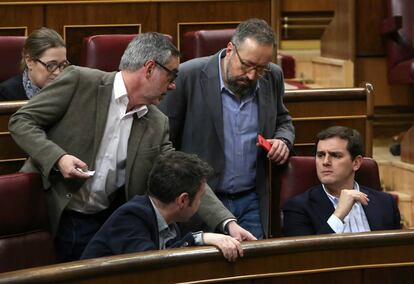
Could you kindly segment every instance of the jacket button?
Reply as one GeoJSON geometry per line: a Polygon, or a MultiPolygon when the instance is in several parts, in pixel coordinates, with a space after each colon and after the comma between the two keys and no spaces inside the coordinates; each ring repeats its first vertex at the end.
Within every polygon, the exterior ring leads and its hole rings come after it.
{"type": "Polygon", "coordinates": [[[67,193],[66,196],[66,198],[70,199],[72,196],[72,194],[71,193],[67,193]]]}

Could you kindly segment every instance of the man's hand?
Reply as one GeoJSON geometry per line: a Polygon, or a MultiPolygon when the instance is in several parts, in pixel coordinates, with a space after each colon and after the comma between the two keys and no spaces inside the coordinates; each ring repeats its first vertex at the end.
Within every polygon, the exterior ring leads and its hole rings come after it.
{"type": "Polygon", "coordinates": [[[247,241],[258,240],[252,234],[238,225],[236,221],[231,221],[227,224],[227,228],[230,236],[241,242],[242,241],[247,241]]]}
{"type": "Polygon", "coordinates": [[[290,152],[288,147],[287,146],[282,140],[278,139],[265,139],[273,145],[268,153],[268,158],[279,165],[280,165],[284,164],[287,160],[290,152]]]}
{"type": "Polygon", "coordinates": [[[355,202],[359,202],[364,205],[368,205],[369,200],[367,195],[365,193],[352,189],[342,189],[341,192],[338,205],[335,211],[334,210],[334,215],[338,217],[339,219],[343,221],[346,216],[348,215],[352,208],[355,203],[355,202]]]}
{"type": "Polygon", "coordinates": [[[88,169],[87,165],[81,160],[74,156],[68,154],[64,154],[59,160],[58,159],[57,166],[64,178],[83,178],[85,179],[91,177],[86,173],[85,173],[77,169],[82,169],[83,171],[87,171],[88,169]]]}
{"type": "Polygon", "coordinates": [[[213,233],[204,233],[203,236],[203,240],[204,244],[208,245],[212,245],[218,248],[223,254],[226,259],[230,262],[234,262],[239,256],[243,258],[243,250],[241,247],[240,242],[232,237],[226,235],[213,233]]]}

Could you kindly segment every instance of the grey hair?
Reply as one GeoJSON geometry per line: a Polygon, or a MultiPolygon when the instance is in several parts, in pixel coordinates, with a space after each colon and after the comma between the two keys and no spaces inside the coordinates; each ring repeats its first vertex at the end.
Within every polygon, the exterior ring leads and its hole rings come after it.
{"type": "Polygon", "coordinates": [[[120,62],[119,70],[124,70],[135,71],[142,67],[148,60],[155,60],[162,64],[167,64],[172,56],[175,57],[179,57],[180,53],[177,49],[165,35],[159,33],[153,32],[147,32],[149,33],[144,33],[137,36],[130,42],[123,55],[120,62]]]}
{"type": "Polygon", "coordinates": [[[256,41],[261,44],[272,44],[274,48],[276,45],[276,35],[272,28],[268,25],[266,21],[261,19],[253,18],[242,22],[237,26],[235,33],[232,38],[232,42],[237,46],[241,45],[246,38],[250,38],[256,41]]]}

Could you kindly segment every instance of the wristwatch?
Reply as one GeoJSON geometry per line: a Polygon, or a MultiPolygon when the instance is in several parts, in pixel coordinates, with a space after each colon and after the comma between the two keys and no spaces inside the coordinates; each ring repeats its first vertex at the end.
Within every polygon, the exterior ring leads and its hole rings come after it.
{"type": "Polygon", "coordinates": [[[204,245],[203,235],[203,231],[197,231],[199,232],[194,232],[192,233],[194,240],[195,245],[204,245]]]}

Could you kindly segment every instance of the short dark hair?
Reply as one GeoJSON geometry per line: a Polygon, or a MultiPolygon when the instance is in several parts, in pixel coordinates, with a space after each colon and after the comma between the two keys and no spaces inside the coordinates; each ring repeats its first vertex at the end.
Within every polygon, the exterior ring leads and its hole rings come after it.
{"type": "Polygon", "coordinates": [[[342,126],[332,126],[322,131],[317,134],[316,139],[315,148],[317,149],[318,144],[320,140],[325,140],[330,138],[337,137],[347,141],[347,149],[351,156],[353,161],[358,155],[364,156],[364,149],[362,139],[360,134],[357,130],[350,128],[342,126]]]}
{"type": "Polygon", "coordinates": [[[148,190],[149,194],[166,204],[173,202],[179,195],[185,192],[189,194],[190,202],[191,202],[199,190],[201,186],[206,180],[208,176],[212,174],[213,170],[207,163],[203,161],[193,154],[189,154],[177,151],[173,151],[160,155],[154,164],[149,176],[148,183],[148,190]]]}
{"type": "Polygon", "coordinates": [[[237,46],[243,43],[246,38],[250,38],[256,41],[261,44],[272,44],[274,48],[276,45],[276,35],[272,28],[263,19],[252,18],[247,20],[240,23],[237,27],[235,33],[232,38],[232,42],[237,46]]]}

